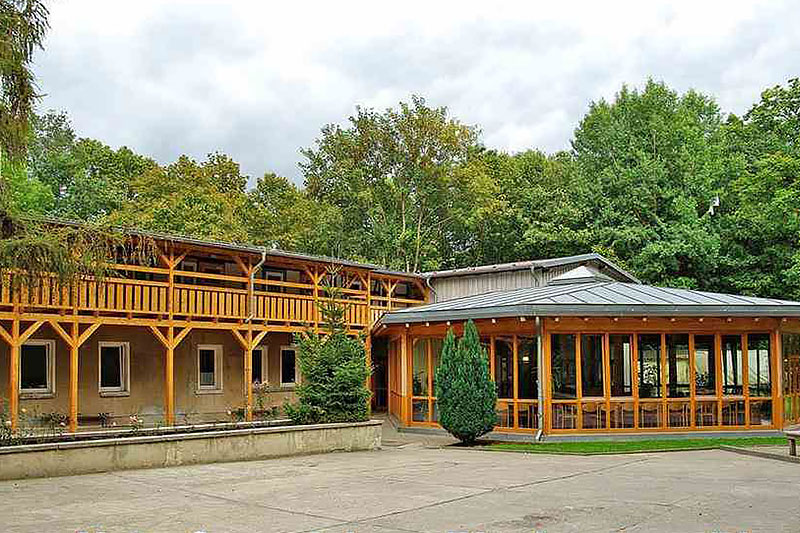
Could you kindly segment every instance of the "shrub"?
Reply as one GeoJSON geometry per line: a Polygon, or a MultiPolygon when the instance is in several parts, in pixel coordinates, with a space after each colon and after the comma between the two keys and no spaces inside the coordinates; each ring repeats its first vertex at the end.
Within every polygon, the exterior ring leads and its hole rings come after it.
{"type": "Polygon", "coordinates": [[[496,422],[495,408],[497,399],[496,389],[490,377],[487,355],[480,343],[477,329],[471,320],[465,325],[463,337],[457,343],[452,329],[448,332],[443,344],[439,365],[436,370],[436,393],[439,410],[439,424],[458,439],[466,444],[473,444],[476,439],[492,430],[496,422]]]}
{"type": "Polygon", "coordinates": [[[346,332],[345,319],[346,308],[340,304],[340,291],[331,287],[326,287],[328,297],[319,305],[326,331],[324,335],[312,331],[298,335],[296,341],[298,345],[297,362],[301,378],[296,390],[297,403],[284,405],[285,414],[295,423],[302,424],[363,421],[369,418],[368,404],[371,394],[366,384],[370,371],[367,365],[366,352],[363,339],[349,337],[346,332]]]}

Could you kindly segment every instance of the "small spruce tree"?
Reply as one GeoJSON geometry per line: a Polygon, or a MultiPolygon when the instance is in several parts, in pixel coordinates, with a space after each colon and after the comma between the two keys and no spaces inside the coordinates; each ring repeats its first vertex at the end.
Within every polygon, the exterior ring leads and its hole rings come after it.
{"type": "MultiPolygon", "coordinates": [[[[295,423],[304,424],[363,421],[369,419],[369,401],[372,395],[366,383],[371,371],[367,364],[365,345],[363,339],[348,336],[346,329],[346,308],[341,302],[341,289],[334,286],[324,286],[327,296],[318,305],[323,321],[324,334],[311,331],[296,336],[298,346],[297,361],[301,377],[300,384],[296,387],[297,402],[284,405],[285,414],[295,423]]],[[[331,269],[328,276],[333,279],[339,270],[331,269]]]]}
{"type": "Polygon", "coordinates": [[[457,343],[453,331],[449,330],[443,344],[439,365],[436,371],[436,393],[439,410],[439,423],[456,438],[468,445],[473,444],[477,438],[491,431],[496,423],[495,407],[497,399],[496,389],[490,377],[488,362],[485,351],[481,345],[477,329],[471,320],[465,325],[463,336],[457,343]]]}

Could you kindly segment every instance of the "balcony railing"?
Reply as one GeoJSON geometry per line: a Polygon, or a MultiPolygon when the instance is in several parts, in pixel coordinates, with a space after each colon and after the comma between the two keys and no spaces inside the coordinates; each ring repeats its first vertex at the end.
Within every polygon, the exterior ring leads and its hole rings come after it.
{"type": "MultiPolygon", "coordinates": [[[[148,318],[172,317],[202,320],[244,320],[251,318],[257,322],[277,323],[306,326],[319,325],[322,320],[317,303],[325,298],[325,289],[319,285],[272,280],[254,279],[252,287],[247,277],[122,265],[118,268],[122,276],[141,271],[154,279],[135,279],[120,277],[107,277],[100,281],[88,278],[65,285],[59,284],[55,278],[42,278],[33,284],[13,279],[14,273],[4,273],[0,290],[0,307],[19,305],[22,310],[32,312],[118,314],[148,318]]],[[[383,314],[388,311],[426,303],[422,300],[388,297],[350,288],[341,288],[341,297],[336,301],[346,307],[345,319],[348,326],[359,328],[371,326],[383,314]]]]}

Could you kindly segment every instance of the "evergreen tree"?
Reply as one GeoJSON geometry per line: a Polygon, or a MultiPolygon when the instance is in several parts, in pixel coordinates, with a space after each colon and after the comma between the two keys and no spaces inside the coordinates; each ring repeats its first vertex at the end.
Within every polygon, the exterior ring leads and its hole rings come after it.
{"type": "Polygon", "coordinates": [[[495,406],[497,399],[496,389],[491,380],[485,351],[481,345],[477,329],[471,320],[465,325],[463,337],[456,343],[452,328],[448,333],[443,344],[439,365],[436,371],[436,392],[439,409],[439,423],[456,438],[467,444],[473,444],[476,439],[492,430],[496,422],[495,406]]]}

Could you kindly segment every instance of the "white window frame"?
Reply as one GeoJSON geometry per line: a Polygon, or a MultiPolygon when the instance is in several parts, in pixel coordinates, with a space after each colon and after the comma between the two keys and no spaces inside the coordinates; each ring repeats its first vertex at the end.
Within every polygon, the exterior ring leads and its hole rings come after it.
{"type": "Polygon", "coordinates": [[[20,347],[19,359],[18,390],[21,398],[50,398],[55,397],[55,380],[56,376],[55,371],[55,340],[47,339],[32,339],[23,343],[20,347]],[[22,347],[27,346],[46,346],[47,378],[47,389],[22,389],[22,376],[23,358],[22,347]]]}
{"type": "Polygon", "coordinates": [[[119,396],[130,396],[130,342],[106,341],[100,341],[98,344],[98,389],[100,396],[108,397],[119,396]],[[121,349],[122,356],[121,373],[121,387],[102,387],[102,349],[105,347],[117,347],[121,349]]]}
{"type": "Polygon", "coordinates": [[[291,388],[295,387],[298,382],[297,353],[297,349],[296,345],[285,345],[280,347],[280,380],[282,388],[291,388]],[[283,351],[290,351],[294,352],[295,358],[295,374],[293,382],[283,382],[283,351]]]}
{"type": "MultiPolygon", "coordinates": [[[[261,375],[259,381],[262,385],[268,382],[268,371],[267,367],[268,355],[268,347],[264,345],[260,345],[253,348],[253,352],[259,351],[261,360],[261,375]]],[[[252,380],[252,374],[251,376],[251,382],[252,380]]]]}
{"type": "Polygon", "coordinates": [[[223,391],[223,345],[217,344],[199,344],[196,348],[196,358],[195,356],[197,385],[196,392],[199,394],[221,394],[223,391]],[[214,351],[215,355],[214,359],[215,363],[214,374],[215,382],[214,386],[201,385],[200,372],[200,354],[201,350],[209,350],[214,351]]]}

